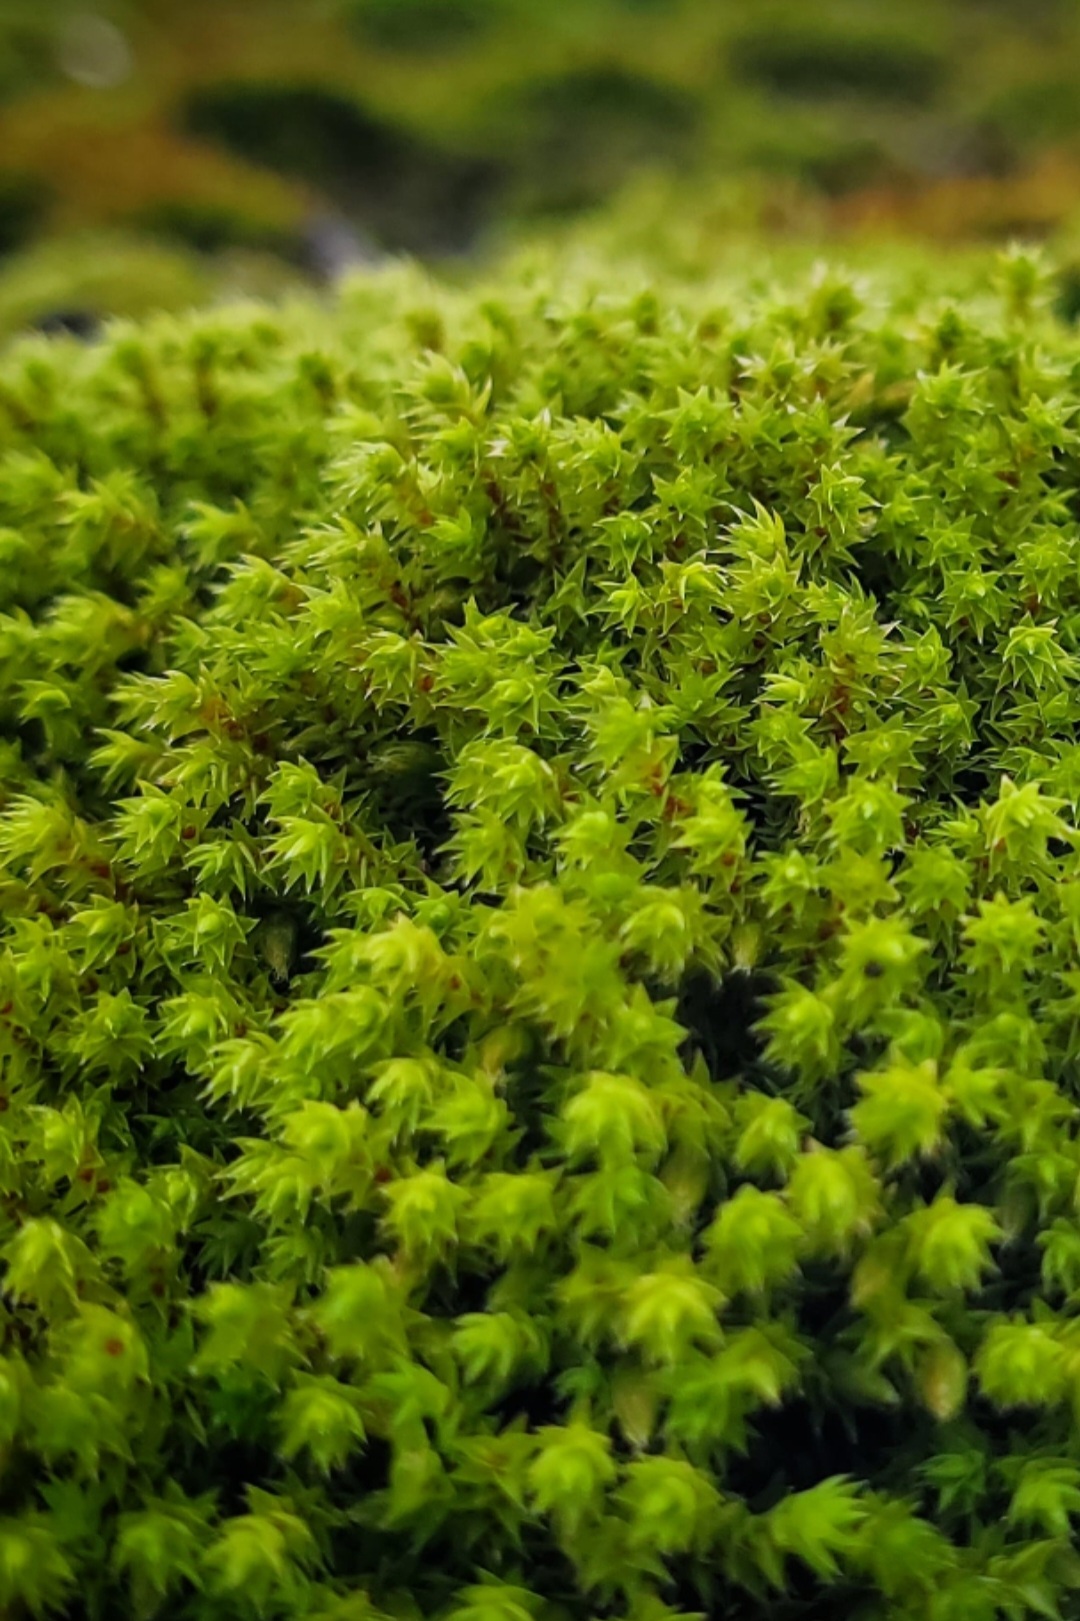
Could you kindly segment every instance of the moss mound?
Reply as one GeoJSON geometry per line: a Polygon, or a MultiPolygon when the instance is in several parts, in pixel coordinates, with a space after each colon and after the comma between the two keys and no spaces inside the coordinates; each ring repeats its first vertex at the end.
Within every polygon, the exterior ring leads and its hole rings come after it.
{"type": "Polygon", "coordinates": [[[0,1608],[5,1616],[418,1618],[888,1617],[956,1621],[1075,1613],[1080,1567],[1070,1537],[1080,1500],[1076,1053],[1080,1047],[1079,427],[1076,341],[1045,312],[1038,265],[1018,255],[950,299],[905,275],[619,291],[617,274],[524,268],[474,295],[437,289],[400,270],[357,283],[334,309],[305,302],[118,328],[96,343],[28,340],[0,365],[0,1608]]]}

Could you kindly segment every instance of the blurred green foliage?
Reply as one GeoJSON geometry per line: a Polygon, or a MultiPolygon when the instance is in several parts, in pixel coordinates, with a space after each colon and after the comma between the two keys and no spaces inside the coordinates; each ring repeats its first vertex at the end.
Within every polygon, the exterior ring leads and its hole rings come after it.
{"type": "Polygon", "coordinates": [[[757,24],[736,38],[732,58],[735,73],[771,92],[784,96],[820,100],[851,96],[892,103],[923,105],[933,100],[947,75],[948,63],[944,53],[921,41],[890,30],[842,27],[799,16],[795,20],[757,24]]]}
{"type": "Polygon", "coordinates": [[[213,259],[132,233],[100,232],[38,243],[10,259],[0,271],[0,341],[30,328],[70,329],[86,334],[99,322],[115,314],[136,318],[157,311],[184,311],[222,297],[278,296],[299,280],[277,256],[236,250],[219,252],[213,259]]]}
{"type": "Polygon", "coordinates": [[[353,0],[346,8],[346,16],[350,25],[363,40],[392,49],[420,50],[424,51],[450,49],[474,40],[481,35],[496,21],[499,8],[496,0],[353,0]]]}
{"type": "Polygon", "coordinates": [[[765,228],[790,225],[793,191],[801,209],[825,206],[830,231],[871,223],[929,235],[1044,235],[1080,207],[1080,9],[1079,0],[914,0],[888,9],[874,0],[563,0],[217,0],[6,0],[0,9],[0,255],[39,237],[99,231],[142,232],[204,255],[243,249],[303,263],[309,222],[330,214],[384,249],[436,257],[459,253],[527,221],[591,207],[648,170],[689,178],[705,198],[742,177],[753,180],[765,228]]]}

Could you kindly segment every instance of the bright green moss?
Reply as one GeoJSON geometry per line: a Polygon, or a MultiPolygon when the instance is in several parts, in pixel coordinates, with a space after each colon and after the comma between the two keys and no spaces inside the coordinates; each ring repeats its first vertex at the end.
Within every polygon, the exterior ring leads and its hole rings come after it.
{"type": "Polygon", "coordinates": [[[620,291],[618,275],[523,267],[475,295],[444,292],[400,271],[356,284],[337,307],[249,308],[10,351],[0,370],[0,1236],[5,1264],[0,1371],[0,1612],[77,1618],[452,1617],[457,1621],[697,1615],[803,1621],[826,1616],[952,1621],[1076,1614],[1080,1383],[1077,1060],[1080,1049],[1080,528],[1080,356],[1044,307],[1039,267],[1021,255],[951,302],[896,276],[620,291]]]}

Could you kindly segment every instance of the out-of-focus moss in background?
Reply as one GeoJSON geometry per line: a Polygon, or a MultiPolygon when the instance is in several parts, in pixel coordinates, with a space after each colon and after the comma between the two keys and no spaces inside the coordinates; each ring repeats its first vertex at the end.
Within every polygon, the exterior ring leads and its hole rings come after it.
{"type": "Polygon", "coordinates": [[[664,214],[670,228],[688,211],[731,232],[856,234],[871,230],[964,239],[1067,232],[1080,206],[1080,0],[553,0],[53,0],[0,0],[0,331],[72,308],[89,315],[204,296],[218,286],[247,292],[329,274],[360,256],[403,251],[443,260],[474,252],[534,222],[563,220],[641,182],[642,171],[678,177],[664,214]]]}

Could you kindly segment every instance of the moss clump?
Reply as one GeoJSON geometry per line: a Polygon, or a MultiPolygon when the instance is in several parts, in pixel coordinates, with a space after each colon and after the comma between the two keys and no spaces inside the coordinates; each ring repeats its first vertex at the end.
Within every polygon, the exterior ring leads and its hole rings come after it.
{"type": "Polygon", "coordinates": [[[523,269],[473,295],[428,288],[404,270],[357,283],[337,307],[253,308],[116,330],[92,346],[30,340],[0,366],[0,1492],[0,1607],[6,1615],[337,1618],[719,1615],[809,1621],[824,1614],[960,1621],[1069,1613],[1080,1574],[1070,1529],[1080,1505],[1076,1063],[1080,913],[1076,344],[1043,307],[1039,267],[1021,255],[950,301],[901,276],[619,291],[617,270],[523,269]]]}
{"type": "Polygon", "coordinates": [[[566,72],[506,90],[493,106],[492,116],[517,143],[521,213],[528,215],[574,210],[601,200],[642,167],[673,166],[681,157],[688,165],[697,155],[704,109],[695,96],[681,87],[650,75],[607,67],[566,72]]]}
{"type": "Polygon", "coordinates": [[[498,163],[434,145],[369,112],[350,95],[312,83],[252,83],[202,85],[192,94],[184,115],[187,128],[198,137],[217,140],[241,157],[301,180],[362,221],[391,249],[447,251],[470,243],[485,213],[501,175],[498,163]]]}
{"type": "Polygon", "coordinates": [[[483,36],[502,19],[503,7],[498,0],[352,0],[346,11],[346,18],[362,39],[391,50],[441,51],[450,50],[483,36]]]}
{"type": "Polygon", "coordinates": [[[46,213],[49,199],[48,187],[36,179],[19,176],[0,176],[0,256],[6,255],[22,247],[31,239],[46,213]]]}
{"type": "Polygon", "coordinates": [[[277,257],[266,252],[221,252],[210,261],[197,253],[118,232],[81,234],[42,241],[0,266],[0,343],[29,330],[69,326],[88,332],[110,317],[142,318],[161,311],[181,312],[220,298],[275,297],[302,284],[299,272],[291,272],[277,257]]]}
{"type": "Polygon", "coordinates": [[[734,70],[774,92],[791,97],[818,99],[839,96],[855,96],[881,101],[918,104],[932,99],[946,76],[947,63],[943,55],[924,42],[905,34],[892,35],[879,29],[865,31],[844,27],[794,26],[781,16],[770,25],[756,28],[734,41],[734,70]]]}

